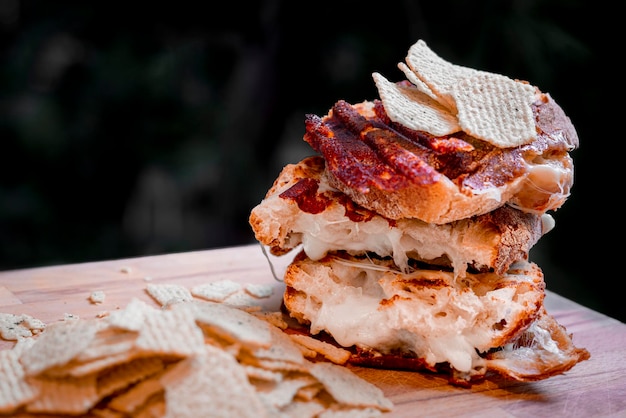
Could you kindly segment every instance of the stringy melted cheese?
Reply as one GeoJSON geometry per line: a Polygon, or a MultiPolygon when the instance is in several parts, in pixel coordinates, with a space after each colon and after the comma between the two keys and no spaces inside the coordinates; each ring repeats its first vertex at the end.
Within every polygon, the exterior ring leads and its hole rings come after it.
{"type": "Polygon", "coordinates": [[[303,303],[298,304],[298,311],[309,321],[312,335],[326,330],[342,346],[349,347],[354,345],[387,353],[399,348],[404,352],[413,352],[432,366],[445,361],[458,371],[468,373],[482,369],[485,361],[476,353],[489,350],[497,337],[506,331],[507,322],[514,322],[515,316],[537,308],[533,305],[538,294],[513,286],[502,286],[495,281],[508,280],[532,282],[532,277],[519,274],[504,279],[488,274],[456,281],[451,273],[427,270],[412,273],[407,277],[365,262],[359,263],[336,259],[331,268],[325,266],[325,272],[317,271],[313,277],[301,272],[296,282],[289,285],[307,294],[303,303]],[[438,283],[432,287],[424,283],[438,283]],[[501,329],[495,324],[504,324],[501,329]]]}

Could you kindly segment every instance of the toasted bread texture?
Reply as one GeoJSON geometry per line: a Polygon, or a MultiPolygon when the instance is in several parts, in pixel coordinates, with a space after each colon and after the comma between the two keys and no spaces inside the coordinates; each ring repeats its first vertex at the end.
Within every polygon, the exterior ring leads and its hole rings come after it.
{"type": "Polygon", "coordinates": [[[374,253],[381,257],[392,257],[399,270],[408,271],[410,259],[453,268],[456,275],[464,276],[468,268],[483,271],[492,270],[500,274],[505,273],[513,262],[528,259],[529,250],[552,225],[551,216],[526,213],[508,206],[503,206],[489,213],[440,225],[427,223],[414,218],[394,220],[386,218],[354,203],[344,194],[328,184],[325,173],[325,162],[319,155],[303,159],[299,163],[286,165],[264,198],[251,212],[249,220],[257,240],[268,247],[274,255],[282,255],[301,245],[308,257],[316,261],[331,252],[342,250],[354,255],[374,253]]]}
{"type": "Polygon", "coordinates": [[[573,161],[569,152],[578,146],[578,136],[568,117],[551,97],[538,91],[533,108],[538,138],[529,144],[508,148],[500,148],[462,132],[437,138],[425,131],[414,131],[390,120],[379,100],[367,101],[352,105],[340,99],[325,116],[307,115],[304,139],[326,160],[326,175],[331,186],[343,192],[360,205],[391,219],[416,218],[429,223],[443,224],[489,212],[508,203],[525,212],[540,214],[560,208],[569,195],[573,182],[573,161]]]}
{"type": "Polygon", "coordinates": [[[425,369],[450,371],[451,378],[458,382],[471,382],[493,372],[514,380],[525,381],[540,380],[566,371],[590,355],[587,351],[574,346],[570,336],[544,309],[545,285],[542,272],[534,263],[523,261],[513,264],[507,273],[500,275],[493,273],[469,274],[462,279],[455,278],[451,272],[437,269],[415,269],[408,273],[398,272],[389,259],[363,258],[337,253],[314,262],[301,252],[294,258],[285,275],[284,305],[291,316],[308,327],[312,335],[327,333],[341,346],[356,349],[355,362],[362,365],[375,364],[385,368],[384,358],[410,357],[425,369]]]}

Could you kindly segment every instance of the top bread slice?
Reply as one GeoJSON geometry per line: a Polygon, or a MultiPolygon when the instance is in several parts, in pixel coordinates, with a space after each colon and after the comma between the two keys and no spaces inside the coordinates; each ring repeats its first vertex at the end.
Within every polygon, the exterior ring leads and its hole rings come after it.
{"type": "Polygon", "coordinates": [[[529,250],[552,225],[553,219],[549,214],[540,215],[525,213],[508,206],[503,206],[489,213],[441,225],[431,224],[415,219],[389,219],[352,202],[348,196],[329,185],[325,172],[325,161],[319,156],[311,156],[304,159],[298,163],[285,166],[264,198],[250,213],[249,221],[257,240],[268,247],[273,255],[286,254],[300,245],[309,257],[316,260],[333,251],[345,251],[354,255],[374,253],[381,257],[391,257],[400,271],[410,270],[411,259],[453,268],[456,275],[463,276],[467,270],[505,272],[513,262],[528,259],[529,250]]]}
{"type": "Polygon", "coordinates": [[[340,99],[325,116],[307,115],[305,123],[306,131],[303,139],[326,160],[326,174],[330,185],[346,194],[355,202],[390,219],[416,218],[428,223],[443,224],[486,213],[507,204],[526,212],[540,214],[560,208],[569,195],[573,180],[573,162],[569,152],[578,146],[578,137],[569,119],[549,95],[538,91],[532,108],[538,137],[531,143],[509,148],[501,148],[471,136],[463,132],[437,137],[426,132],[412,130],[390,120],[380,100],[367,101],[353,105],[340,99]]]}

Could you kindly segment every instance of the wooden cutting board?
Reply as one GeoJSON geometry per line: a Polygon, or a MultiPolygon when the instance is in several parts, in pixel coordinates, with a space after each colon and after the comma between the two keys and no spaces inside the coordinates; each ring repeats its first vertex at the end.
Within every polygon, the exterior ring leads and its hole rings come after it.
{"type": "MultiPolygon", "coordinates": [[[[540,382],[528,383],[489,380],[465,389],[449,385],[444,377],[423,373],[352,368],[358,375],[380,387],[395,405],[390,417],[442,416],[471,417],[626,417],[626,324],[589,309],[548,291],[546,301],[547,310],[573,335],[574,343],[589,350],[592,358],[577,365],[567,373],[540,382]]],[[[123,307],[134,297],[154,303],[144,290],[148,283],[174,283],[189,287],[217,280],[228,279],[244,283],[273,283],[275,294],[264,304],[267,309],[278,309],[284,284],[274,279],[272,267],[279,278],[291,256],[266,258],[258,245],[235,247],[184,253],[0,272],[0,312],[30,315],[47,323],[62,320],[67,313],[86,318],[123,307]],[[90,294],[98,289],[106,294],[104,303],[96,305],[89,301],[90,294]]],[[[0,349],[12,348],[13,342],[0,340],[0,349]]]]}

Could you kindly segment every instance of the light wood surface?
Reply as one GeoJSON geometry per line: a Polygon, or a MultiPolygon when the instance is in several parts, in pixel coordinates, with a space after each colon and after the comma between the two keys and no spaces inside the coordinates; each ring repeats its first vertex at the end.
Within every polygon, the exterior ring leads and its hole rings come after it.
{"type": "MultiPolygon", "coordinates": [[[[547,310],[572,334],[576,345],[590,350],[591,358],[577,365],[567,373],[540,382],[522,383],[503,381],[485,381],[467,389],[450,386],[444,377],[422,373],[353,368],[357,374],[380,387],[395,405],[391,417],[440,417],[626,417],[626,324],[589,309],[548,291],[546,302],[547,310]]],[[[270,264],[279,276],[292,256],[271,257],[269,263],[258,245],[244,246],[184,253],[0,272],[0,312],[31,315],[47,323],[63,319],[65,313],[87,318],[125,306],[134,297],[153,302],[145,292],[147,283],[177,283],[188,287],[221,279],[229,279],[244,283],[273,283],[276,291],[264,307],[276,310],[280,303],[283,285],[273,277],[270,264]],[[89,302],[90,293],[97,290],[105,291],[106,298],[103,304],[95,305],[89,302]]],[[[12,348],[13,342],[0,340],[0,349],[12,348]]]]}

